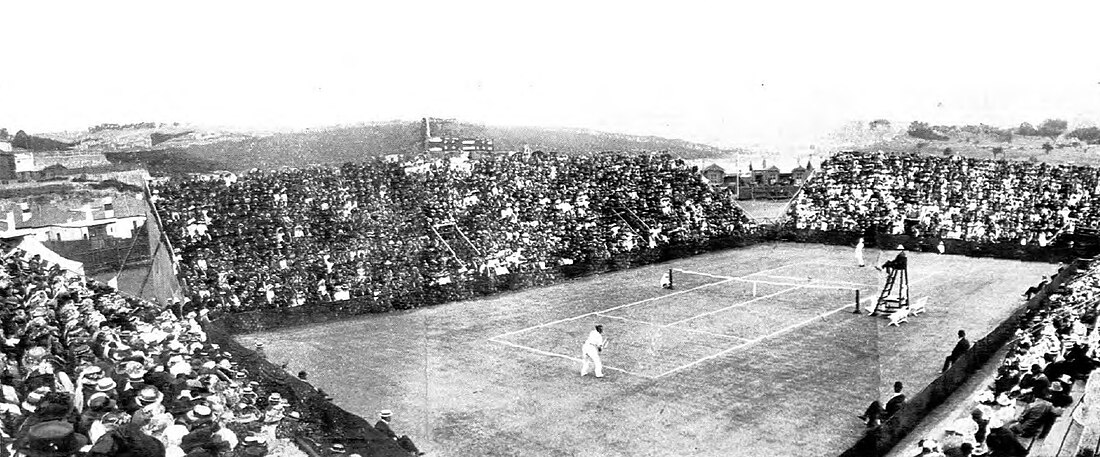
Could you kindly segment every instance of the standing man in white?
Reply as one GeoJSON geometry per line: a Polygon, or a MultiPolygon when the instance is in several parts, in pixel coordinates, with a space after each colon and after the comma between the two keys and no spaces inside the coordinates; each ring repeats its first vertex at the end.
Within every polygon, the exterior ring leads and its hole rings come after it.
{"type": "Polygon", "coordinates": [[[596,325],[594,330],[590,332],[582,348],[582,363],[581,376],[587,375],[589,359],[594,363],[595,376],[598,378],[603,378],[602,364],[601,359],[599,354],[606,343],[602,335],[603,329],[603,325],[596,325]]]}
{"type": "Polygon", "coordinates": [[[860,237],[855,247],[854,255],[858,263],[858,267],[865,267],[864,254],[864,249],[865,245],[863,237],[860,237]]]}

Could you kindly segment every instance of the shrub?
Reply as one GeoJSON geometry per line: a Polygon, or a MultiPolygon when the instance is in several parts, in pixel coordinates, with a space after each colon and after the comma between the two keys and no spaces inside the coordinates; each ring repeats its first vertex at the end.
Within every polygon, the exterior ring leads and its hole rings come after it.
{"type": "Polygon", "coordinates": [[[948,140],[948,137],[939,133],[934,130],[926,123],[917,121],[913,121],[908,128],[907,133],[909,136],[920,139],[936,141],[948,140]]]}

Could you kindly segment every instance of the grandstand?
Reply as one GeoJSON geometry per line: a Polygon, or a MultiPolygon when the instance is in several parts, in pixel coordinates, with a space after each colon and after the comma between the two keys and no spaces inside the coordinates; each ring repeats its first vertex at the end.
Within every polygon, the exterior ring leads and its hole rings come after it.
{"type": "MultiPolygon", "coordinates": [[[[1097,285],[1080,258],[1096,254],[1088,238],[1099,217],[1092,205],[1100,174],[1088,167],[844,151],[822,163],[776,223],[759,224],[742,210],[733,191],[701,181],[698,169],[666,154],[570,154],[527,152],[463,158],[419,157],[221,176],[197,176],[149,182],[149,237],[168,264],[155,263],[157,275],[178,277],[181,300],[147,303],[9,248],[6,265],[5,356],[12,361],[5,388],[10,407],[2,428],[13,450],[40,441],[31,426],[48,410],[104,413],[87,421],[70,421],[94,442],[154,438],[162,447],[245,455],[408,454],[408,450],[366,421],[383,409],[394,410],[393,427],[432,455],[505,454],[698,455],[883,455],[1007,342],[1027,361],[1035,346],[1081,362],[1073,380],[1085,390],[1097,285]],[[876,300],[885,278],[874,269],[856,266],[849,246],[866,237],[871,266],[881,266],[901,246],[910,252],[910,294],[928,304],[924,313],[905,322],[852,313],[876,300]],[[579,344],[595,322],[608,327],[607,379],[578,378],[579,344]],[[883,424],[868,428],[853,417],[899,379],[909,385],[909,401],[883,424]],[[943,374],[938,371],[960,325],[971,335],[974,347],[943,374]],[[76,387],[83,373],[98,370],[118,385],[108,398],[76,387]],[[44,394],[21,373],[50,370],[53,393],[44,394]],[[674,290],[661,289],[660,276],[671,268],[676,277],[674,290]],[[136,402],[143,393],[149,396],[161,409],[136,402]],[[309,382],[288,374],[310,372],[309,382]]],[[[1017,408],[1048,394],[1016,379],[1017,408]]],[[[1031,431],[1001,427],[1021,438],[1031,431]]]]}

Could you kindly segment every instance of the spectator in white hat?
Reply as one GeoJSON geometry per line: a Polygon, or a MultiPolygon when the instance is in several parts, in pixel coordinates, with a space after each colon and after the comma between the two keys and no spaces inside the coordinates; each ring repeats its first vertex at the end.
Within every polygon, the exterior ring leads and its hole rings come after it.
{"type": "Polygon", "coordinates": [[[394,439],[400,447],[414,455],[423,455],[424,453],[419,451],[417,447],[407,435],[397,436],[388,423],[392,420],[392,411],[388,410],[382,410],[379,414],[380,418],[375,425],[375,429],[381,432],[392,439],[394,439]]]}

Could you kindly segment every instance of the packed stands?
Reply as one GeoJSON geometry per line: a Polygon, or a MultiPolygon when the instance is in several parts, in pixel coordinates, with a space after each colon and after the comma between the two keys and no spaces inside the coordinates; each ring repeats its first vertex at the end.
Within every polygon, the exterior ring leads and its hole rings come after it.
{"type": "Polygon", "coordinates": [[[880,152],[841,152],[824,162],[815,177],[806,185],[791,206],[789,223],[797,230],[841,231],[862,233],[872,228],[896,235],[905,234],[988,243],[1014,243],[1021,245],[1045,246],[1061,233],[1075,227],[1095,227],[1100,220],[1100,204],[1094,205],[1094,195],[1100,195],[1100,168],[1011,161],[998,161],[917,155],[893,155],[880,152]]]}
{"type": "Polygon", "coordinates": [[[174,180],[153,187],[154,202],[177,253],[181,277],[190,290],[191,305],[238,311],[360,298],[374,302],[382,309],[402,309],[474,297],[507,288],[552,282],[576,274],[655,261],[661,252],[673,248],[692,253],[710,248],[716,241],[742,238],[750,224],[727,191],[715,193],[700,179],[697,169],[667,155],[596,154],[577,156],[541,153],[489,156],[473,161],[420,159],[403,164],[377,160],[331,168],[321,167],[250,173],[242,177],[174,180]]]}
{"type": "Polygon", "coordinates": [[[207,340],[205,309],[182,316],[128,296],[6,245],[0,263],[0,327],[4,333],[0,348],[0,455],[72,455],[79,451],[91,456],[165,455],[170,456],[220,456],[305,455],[288,440],[309,417],[293,408],[286,394],[256,380],[240,366],[231,353],[207,340]]]}

